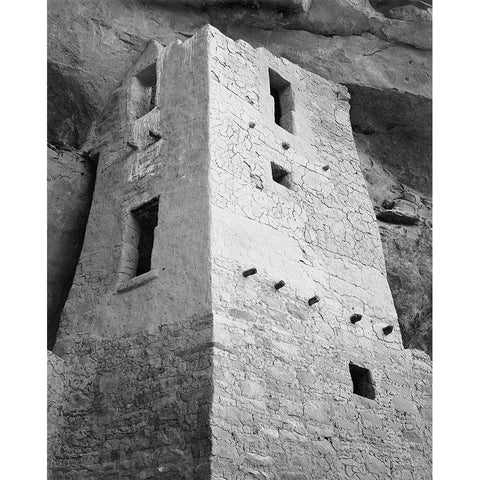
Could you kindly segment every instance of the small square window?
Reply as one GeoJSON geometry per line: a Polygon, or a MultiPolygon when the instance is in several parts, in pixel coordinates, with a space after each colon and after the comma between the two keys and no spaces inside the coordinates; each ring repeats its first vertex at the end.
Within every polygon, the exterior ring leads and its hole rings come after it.
{"type": "Polygon", "coordinates": [[[130,211],[126,227],[124,251],[122,266],[122,274],[126,276],[127,280],[144,274],[151,270],[151,263],[153,247],[154,243],[155,229],[158,223],[158,216],[159,198],[156,197],[137,208],[130,211]]]}
{"type": "Polygon", "coordinates": [[[349,368],[353,384],[353,393],[357,395],[365,397],[371,399],[375,399],[375,391],[373,382],[370,370],[350,363],[349,368]]]}
{"type": "Polygon", "coordinates": [[[155,107],[155,102],[157,91],[157,85],[156,64],[152,64],[133,78],[131,93],[131,97],[133,106],[133,111],[135,119],[141,118],[155,107]]]}
{"type": "Polygon", "coordinates": [[[270,69],[269,70],[270,94],[273,99],[274,113],[274,117],[275,123],[291,133],[294,133],[292,113],[294,109],[291,85],[288,81],[283,78],[276,72],[270,69]]]}
{"type": "Polygon", "coordinates": [[[282,167],[278,165],[271,161],[272,176],[273,180],[283,186],[289,189],[292,189],[291,174],[286,170],[282,167]]]}

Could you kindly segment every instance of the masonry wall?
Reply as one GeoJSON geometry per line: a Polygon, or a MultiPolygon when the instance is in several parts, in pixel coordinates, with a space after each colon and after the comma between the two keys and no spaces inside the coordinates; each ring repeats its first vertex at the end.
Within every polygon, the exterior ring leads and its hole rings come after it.
{"type": "Polygon", "coordinates": [[[66,374],[63,360],[49,351],[47,351],[48,399],[48,404],[47,419],[48,425],[47,434],[48,478],[53,478],[53,470],[55,466],[55,459],[60,456],[61,448],[61,434],[63,427],[63,410],[65,402],[64,394],[66,379],[66,374]]]}
{"type": "Polygon", "coordinates": [[[55,351],[68,369],[62,427],[51,478],[66,479],[282,479],[430,479],[430,363],[424,354],[403,350],[397,319],[388,285],[378,230],[358,162],[349,122],[347,90],[259,49],[228,39],[209,26],[182,44],[163,47],[153,41],[112,96],[89,140],[90,155],[99,155],[96,186],[80,261],[62,317],[55,351]],[[129,211],[158,196],[158,225],[155,230],[151,271],[131,279],[134,228],[129,211]],[[275,123],[269,80],[269,67],[282,84],[289,83],[289,109],[283,120],[291,133],[275,123]],[[352,393],[349,363],[370,369],[377,393],[374,401],[352,393]],[[156,108],[137,119],[139,109],[148,107],[148,93],[140,84],[152,75],[151,64],[156,66],[156,108]],[[273,181],[271,161],[290,173],[289,188],[273,181]],[[241,272],[253,266],[259,273],[245,279],[241,272]],[[364,318],[353,326],[350,315],[361,314],[364,318]],[[395,328],[387,337],[381,329],[389,324],[395,328]],[[307,301],[316,294],[320,302],[309,307],[307,301]],[[273,285],[282,279],[286,285],[277,292],[273,285]]]}
{"type": "Polygon", "coordinates": [[[83,249],[73,285],[62,316],[55,352],[68,365],[70,378],[65,394],[68,399],[63,409],[65,425],[62,431],[61,450],[55,459],[53,479],[150,479],[208,478],[210,449],[208,420],[211,392],[210,344],[212,325],[210,289],[210,255],[208,231],[208,187],[207,48],[201,35],[180,45],[175,43],[167,48],[152,43],[113,95],[90,140],[91,155],[99,154],[96,186],[83,249]],[[152,257],[152,270],[138,277],[129,278],[127,266],[131,255],[129,211],[156,196],[160,198],[152,257]],[[134,77],[152,63],[157,64],[157,107],[136,121],[131,94],[134,77]],[[149,135],[151,128],[162,136],[149,135]]]}
{"type": "Polygon", "coordinates": [[[350,127],[347,90],[240,41],[236,43],[212,31],[210,60],[211,131],[212,276],[214,327],[214,390],[212,410],[212,479],[274,478],[279,479],[430,479],[430,363],[424,354],[403,350],[396,315],[387,281],[378,229],[358,161],[350,127]],[[293,91],[295,135],[291,134],[274,122],[268,67],[289,82],[293,91]],[[349,362],[371,370],[376,390],[375,401],[353,394],[349,362]],[[270,162],[277,163],[291,173],[291,190],[273,181],[270,162]],[[244,279],[242,271],[254,266],[257,274],[244,279]],[[364,317],[354,326],[349,317],[358,312],[364,317]],[[394,332],[386,337],[381,328],[393,324],[394,332]],[[321,301],[308,307],[307,300],[316,294],[321,301]],[[284,279],[286,286],[276,292],[273,284],[284,279]]]}

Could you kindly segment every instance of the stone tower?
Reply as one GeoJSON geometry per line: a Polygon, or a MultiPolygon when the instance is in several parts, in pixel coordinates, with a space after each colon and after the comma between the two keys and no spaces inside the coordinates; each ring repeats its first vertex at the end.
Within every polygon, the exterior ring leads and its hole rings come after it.
{"type": "Polygon", "coordinates": [[[186,41],[164,47],[153,41],[114,93],[90,137],[89,148],[98,157],[97,180],[82,254],[63,315],[54,351],[63,361],[63,386],[55,396],[58,430],[51,456],[51,478],[68,479],[256,479],[289,480],[386,479],[417,480],[430,478],[431,418],[430,361],[424,353],[404,349],[387,280],[378,228],[360,168],[349,122],[349,96],[345,87],[334,84],[260,48],[233,41],[208,25],[186,41]]]}

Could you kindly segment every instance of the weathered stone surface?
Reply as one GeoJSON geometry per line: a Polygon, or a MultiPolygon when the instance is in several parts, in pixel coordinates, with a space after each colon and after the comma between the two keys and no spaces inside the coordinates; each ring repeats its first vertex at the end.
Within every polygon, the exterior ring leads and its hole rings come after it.
{"type": "MultiPolygon", "coordinates": [[[[423,376],[412,370],[414,361],[402,348],[400,335],[392,338],[378,335],[376,331],[389,322],[392,305],[387,305],[379,276],[384,266],[377,256],[381,249],[379,240],[371,242],[377,227],[367,198],[355,150],[346,103],[349,94],[341,87],[337,89],[284,61],[275,61],[260,48],[255,54],[247,45],[218,39],[212,66],[212,219],[214,259],[213,288],[214,324],[220,316],[223,326],[232,332],[239,327],[249,338],[236,337],[235,363],[217,363],[229,372],[214,379],[223,392],[222,401],[239,409],[258,402],[265,406],[252,410],[252,418],[239,423],[213,416],[212,422],[232,431],[279,430],[278,440],[270,441],[261,435],[249,448],[275,457],[274,468],[263,471],[282,478],[344,478],[356,471],[361,478],[389,478],[392,464],[425,463],[423,451],[413,461],[410,448],[404,441],[417,440],[387,423],[393,413],[392,400],[410,389],[423,376]],[[265,94],[269,86],[262,71],[266,64],[292,83],[296,105],[296,121],[303,125],[294,136],[268,121],[265,94]],[[353,394],[351,379],[345,367],[350,360],[371,368],[378,395],[374,401],[353,394]],[[268,164],[269,157],[291,172],[292,181],[288,188],[272,182],[268,164]],[[232,310],[232,301],[237,309],[254,313],[248,325],[225,321],[232,310]],[[343,466],[338,458],[352,457],[352,444],[369,442],[369,457],[362,451],[355,456],[353,465],[343,466]],[[241,388],[243,376],[265,386],[264,399],[241,388]],[[243,281],[239,277],[243,264],[256,266],[258,274],[243,281]],[[368,243],[359,235],[350,236],[342,217],[355,229],[371,232],[368,243]],[[405,385],[387,377],[386,371],[398,371],[398,364],[403,365],[405,385]],[[287,286],[274,295],[272,286],[277,278],[285,278],[287,286]],[[363,319],[355,327],[349,322],[350,314],[361,311],[363,319]],[[310,308],[305,301],[315,292],[321,301],[310,308]],[[313,225],[327,224],[335,218],[335,226],[328,232],[313,225]],[[328,324],[334,333],[326,341],[322,324],[328,324]],[[262,179],[263,190],[258,190],[251,173],[262,179]],[[377,290],[370,296],[366,291],[374,285],[377,290]],[[291,147],[287,150],[281,147],[286,140],[291,147]],[[299,404],[304,405],[301,413],[294,407],[299,404]],[[282,310],[290,313],[286,316],[275,313],[282,310]],[[331,165],[327,171],[321,168],[324,163],[331,165]],[[296,371],[295,378],[287,374],[290,370],[296,371]],[[360,250],[350,248],[361,243],[360,250]]],[[[237,457],[224,450],[215,471],[220,478],[242,478],[237,457]]],[[[425,464],[418,478],[430,478],[425,464]]],[[[414,401],[421,405],[427,401],[422,395],[414,401]]],[[[420,422],[429,430],[428,419],[422,418],[420,422]]],[[[405,188],[407,199],[412,189],[405,188]]]]}
{"type": "Polygon", "coordinates": [[[69,370],[69,381],[66,385],[62,449],[55,463],[54,478],[159,478],[207,478],[210,448],[208,418],[212,392],[212,323],[208,261],[207,172],[205,159],[208,151],[207,132],[207,44],[197,42],[194,56],[187,47],[173,44],[166,50],[153,41],[121,85],[99,119],[99,126],[92,138],[92,150],[100,152],[95,193],[76,276],[63,312],[55,353],[62,357],[69,370]],[[152,256],[152,269],[139,277],[130,278],[127,268],[130,240],[134,230],[130,210],[158,195],[159,224],[154,233],[157,247],[152,256]],[[160,56],[164,55],[160,88],[157,93],[158,107],[134,122],[131,86],[137,75],[160,56]],[[150,142],[149,130],[157,127],[165,135],[150,142]],[[132,139],[140,148],[133,151],[126,143],[132,139]]]}
{"type": "Polygon", "coordinates": [[[367,455],[367,464],[366,462],[367,470],[372,474],[380,476],[380,478],[385,478],[387,475],[387,469],[386,465],[371,455],[367,455]]]}
{"type": "Polygon", "coordinates": [[[407,200],[401,198],[391,202],[384,203],[380,209],[376,212],[377,219],[390,223],[402,225],[414,225],[418,223],[419,217],[416,204],[407,200]]]}
{"type": "MultiPolygon", "coordinates": [[[[218,6],[205,9],[190,9],[186,0],[182,6],[173,7],[167,2],[129,2],[128,6],[119,0],[94,1],[52,0],[49,4],[49,69],[52,87],[49,94],[49,135],[52,140],[63,141],[77,147],[83,143],[91,123],[106,103],[109,96],[150,38],[155,39],[165,45],[176,39],[182,40],[207,23],[213,24],[233,38],[243,38],[252,44],[264,46],[276,54],[288,58],[298,64],[336,82],[364,85],[384,89],[394,88],[427,97],[431,96],[431,56],[429,52],[408,47],[397,42],[415,43],[415,37],[419,35],[419,26],[411,21],[391,20],[371,8],[368,2],[348,0],[313,1],[307,13],[285,14],[255,1],[258,8],[249,9],[247,3],[222,8],[218,6]]],[[[286,3],[301,3],[293,0],[286,3]]]]}
{"type": "Polygon", "coordinates": [[[365,172],[367,182],[374,185],[373,198],[374,205],[380,205],[385,199],[390,200],[387,189],[391,187],[393,179],[425,196],[431,197],[432,177],[432,153],[431,149],[432,133],[431,119],[432,115],[432,102],[428,98],[403,92],[384,90],[348,85],[352,105],[350,116],[357,146],[360,156],[368,155],[370,162],[376,164],[378,169],[384,170],[378,174],[391,178],[383,192],[377,191],[380,182],[371,177],[373,172],[365,172]],[[383,198],[378,197],[379,192],[384,194],[383,198]]]}
{"type": "Polygon", "coordinates": [[[394,407],[397,411],[412,414],[414,415],[417,414],[417,410],[413,402],[410,400],[399,398],[395,398],[391,401],[394,407]]]}
{"type": "MultiPolygon", "coordinates": [[[[389,18],[414,22],[421,22],[431,24],[432,22],[432,9],[430,8],[426,9],[420,8],[414,5],[410,5],[406,5],[392,8],[384,14],[389,18]]],[[[422,2],[418,2],[418,3],[420,7],[422,2]]]]}
{"type": "MultiPolygon", "coordinates": [[[[203,25],[211,23],[233,38],[241,38],[256,46],[263,46],[277,55],[285,57],[307,69],[335,82],[347,84],[352,95],[353,112],[372,105],[371,111],[384,104],[383,111],[407,125],[413,115],[424,116],[423,126],[427,135],[410,135],[396,126],[393,130],[367,136],[355,131],[355,139],[361,158],[368,149],[380,169],[387,169],[393,180],[427,194],[424,188],[431,178],[431,146],[427,138],[430,129],[430,117],[425,114],[431,104],[431,9],[423,2],[408,1],[378,2],[343,0],[227,1],[223,0],[143,1],[123,2],[119,0],[96,1],[50,0],[49,5],[49,91],[48,100],[49,140],[77,147],[83,145],[94,120],[107,103],[110,95],[151,38],[158,40],[162,45],[187,38],[203,25]],[[377,101],[370,92],[359,108],[355,109],[355,87],[378,90],[377,101]]],[[[406,274],[393,287],[395,304],[399,311],[405,345],[431,351],[428,282],[431,276],[429,271],[422,284],[415,278],[409,279],[406,274]],[[412,308],[406,298],[412,299],[408,284],[421,291],[412,308]]],[[[395,237],[396,247],[385,245],[389,275],[392,264],[399,271],[421,270],[431,262],[430,249],[424,249],[416,257],[400,255],[389,258],[390,253],[396,249],[410,251],[412,227],[408,234],[395,237]]],[[[379,188],[378,183],[369,187],[369,194],[379,188]]]]}
{"type": "Polygon", "coordinates": [[[196,8],[241,6],[247,8],[253,8],[258,9],[266,7],[278,9],[284,11],[296,12],[297,11],[308,12],[312,2],[312,0],[147,0],[146,3],[150,3],[162,5],[183,5],[196,8]]]}
{"type": "Polygon", "coordinates": [[[418,480],[430,479],[430,362],[426,355],[404,349],[388,284],[378,225],[362,173],[351,126],[347,88],[307,71],[262,49],[229,39],[210,26],[185,41],[164,47],[153,40],[128,72],[100,116],[84,148],[99,156],[95,194],[75,279],[62,315],[55,353],[61,356],[69,373],[65,389],[61,451],[55,453],[54,478],[190,478],[205,479],[290,478],[342,480],[347,477],[391,479],[399,466],[418,480]],[[140,225],[136,212],[141,205],[151,205],[155,198],[158,224],[153,228],[150,270],[137,276],[131,264],[140,256],[140,243],[131,243],[140,225]],[[136,105],[148,92],[151,109],[138,119],[136,105]],[[156,89],[138,83],[147,70],[156,74],[156,89]],[[281,115],[275,115],[275,101],[269,90],[278,88],[281,115]],[[351,362],[368,375],[360,379],[351,373],[351,362]],[[376,394],[366,399],[361,382],[367,382],[376,394]],[[290,177],[282,183],[271,162],[290,177]],[[352,313],[362,313],[362,320],[354,325],[349,321],[352,313]],[[391,335],[381,334],[386,323],[395,327],[391,335]],[[258,273],[247,277],[241,273],[254,266],[258,273]],[[283,278],[286,286],[278,291],[273,286],[283,278]],[[152,139],[152,128],[163,134],[152,139]],[[320,301],[308,305],[313,295],[320,301]]]}
{"type": "Polygon", "coordinates": [[[387,267],[388,277],[401,327],[404,345],[408,348],[418,348],[432,355],[432,262],[431,258],[432,242],[431,226],[406,227],[397,225],[381,224],[380,229],[387,267]]]}
{"type": "Polygon", "coordinates": [[[48,275],[47,288],[48,302],[48,349],[53,348],[58,326],[59,319],[72,282],[82,246],[84,233],[88,218],[95,180],[95,167],[77,151],[48,146],[47,167],[48,191],[48,253],[47,257],[48,275]]]}
{"type": "Polygon", "coordinates": [[[355,86],[348,86],[352,97],[350,115],[357,149],[371,199],[377,214],[385,257],[388,277],[400,323],[404,345],[409,348],[419,348],[432,355],[432,262],[431,258],[432,238],[432,208],[431,189],[432,170],[431,147],[431,101],[424,98],[403,93],[379,90],[355,86]]]}
{"type": "Polygon", "coordinates": [[[59,458],[62,447],[61,433],[64,426],[63,415],[63,411],[66,398],[64,392],[65,390],[66,376],[64,361],[60,358],[47,350],[47,360],[48,364],[47,368],[48,380],[48,406],[47,417],[48,439],[47,445],[48,467],[48,479],[53,478],[53,471],[55,464],[55,460],[59,458]]]}

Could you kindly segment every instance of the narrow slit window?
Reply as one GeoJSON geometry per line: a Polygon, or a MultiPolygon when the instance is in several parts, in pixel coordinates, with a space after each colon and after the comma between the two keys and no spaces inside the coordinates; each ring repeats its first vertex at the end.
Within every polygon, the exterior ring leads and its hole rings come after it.
{"type": "Polygon", "coordinates": [[[155,107],[155,103],[157,90],[157,82],[156,65],[152,64],[134,77],[132,87],[132,100],[135,119],[141,118],[155,107]]]}
{"type": "Polygon", "coordinates": [[[271,162],[272,177],[275,182],[289,189],[292,189],[291,174],[286,170],[282,167],[273,162],[271,162]]]}
{"type": "Polygon", "coordinates": [[[291,84],[274,71],[269,68],[270,94],[273,99],[274,113],[274,117],[275,123],[291,133],[294,134],[293,121],[293,101],[291,84]]]}
{"type": "Polygon", "coordinates": [[[134,234],[132,238],[135,244],[137,255],[133,255],[133,260],[136,260],[135,265],[131,265],[130,271],[136,276],[141,275],[151,270],[151,260],[154,241],[154,230],[158,223],[158,205],[159,207],[158,196],[131,212],[132,227],[134,234]]]}
{"type": "Polygon", "coordinates": [[[370,370],[350,363],[349,368],[353,384],[353,393],[360,396],[371,399],[375,399],[375,390],[370,370]]]}

